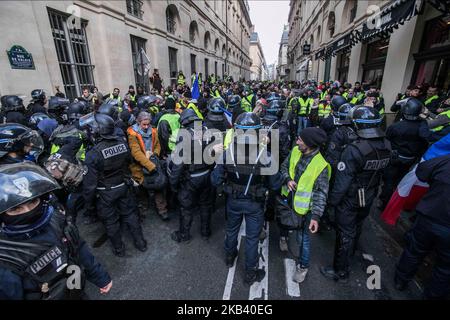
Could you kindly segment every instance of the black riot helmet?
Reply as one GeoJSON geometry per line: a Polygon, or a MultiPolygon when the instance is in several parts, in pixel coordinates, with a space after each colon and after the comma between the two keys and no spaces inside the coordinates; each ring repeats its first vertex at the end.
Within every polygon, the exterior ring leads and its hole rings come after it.
{"type": "Polygon", "coordinates": [[[84,116],[79,119],[79,125],[82,130],[87,130],[90,135],[95,139],[99,137],[108,138],[115,137],[114,134],[115,128],[114,124],[114,120],[109,116],[104,114],[99,113],[93,114],[95,113],[91,113],[84,116]]]}
{"type": "Polygon", "coordinates": [[[401,111],[404,119],[409,120],[415,120],[419,119],[419,116],[422,111],[424,107],[423,103],[419,100],[415,98],[408,98],[406,102],[406,103],[401,106],[401,111]]]}
{"type": "Polygon", "coordinates": [[[217,114],[223,114],[226,109],[226,105],[224,100],[221,98],[214,98],[209,100],[208,105],[207,107],[210,112],[217,114]]]}
{"type": "Polygon", "coordinates": [[[158,100],[159,100],[156,96],[152,95],[146,95],[138,98],[137,105],[138,109],[148,111],[150,107],[156,104],[157,104],[158,100]]]}
{"type": "Polygon", "coordinates": [[[68,106],[70,102],[69,100],[64,98],[53,96],[51,97],[50,98],[48,104],[48,112],[51,113],[57,114],[61,114],[65,111],[68,106]]]}
{"type": "Polygon", "coordinates": [[[341,106],[346,103],[347,103],[347,100],[343,97],[339,95],[336,95],[332,98],[331,103],[332,110],[335,116],[336,115],[337,115],[339,111],[340,106],[341,106]]]}
{"type": "Polygon", "coordinates": [[[55,190],[60,188],[59,184],[42,168],[32,163],[25,163],[11,164],[0,166],[0,215],[9,210],[34,199],[45,195],[55,190]]]}
{"type": "Polygon", "coordinates": [[[85,114],[88,107],[86,102],[79,100],[81,101],[72,102],[68,107],[66,111],[69,120],[74,121],[79,119],[85,114]]]}
{"type": "Polygon", "coordinates": [[[237,129],[241,129],[245,130],[250,129],[254,129],[256,130],[261,128],[261,120],[259,116],[252,112],[247,112],[240,114],[236,119],[235,124],[235,128],[237,129]]]}
{"type": "Polygon", "coordinates": [[[29,154],[33,155],[36,160],[44,148],[43,140],[37,132],[27,127],[20,124],[14,123],[7,123],[3,124],[0,124],[0,158],[4,156],[10,152],[24,152],[25,146],[32,146],[29,154]]]}
{"type": "Polygon", "coordinates": [[[15,95],[7,95],[1,97],[1,101],[2,109],[6,112],[14,111],[23,112],[25,109],[23,104],[23,100],[19,97],[15,95]]]}
{"type": "Polygon", "coordinates": [[[35,89],[31,91],[31,96],[33,100],[33,101],[38,102],[44,102],[46,95],[43,89],[35,89]]]}
{"type": "Polygon", "coordinates": [[[359,137],[368,139],[375,138],[384,137],[385,135],[383,131],[380,128],[382,121],[382,119],[379,113],[375,108],[366,106],[359,106],[352,109],[350,113],[351,120],[356,130],[356,133],[359,137]]]}
{"type": "Polygon", "coordinates": [[[283,109],[285,104],[285,100],[272,100],[269,104],[267,108],[264,109],[262,118],[267,121],[275,121],[281,119],[281,118],[283,114],[283,109]]]}
{"type": "Polygon", "coordinates": [[[201,120],[198,116],[193,109],[185,109],[181,114],[179,120],[181,126],[186,127],[195,121],[201,121],[201,120]]]}
{"type": "Polygon", "coordinates": [[[105,102],[107,103],[103,103],[99,108],[97,113],[100,114],[106,115],[110,117],[115,121],[117,121],[119,116],[119,113],[116,105],[112,104],[113,103],[105,102]]]}
{"type": "Polygon", "coordinates": [[[41,121],[44,119],[48,119],[50,118],[47,114],[43,113],[34,113],[34,114],[30,116],[28,123],[29,127],[33,129],[34,130],[36,130],[39,123],[41,121]]]}
{"type": "Polygon", "coordinates": [[[343,125],[347,125],[351,124],[350,113],[351,109],[355,106],[353,104],[349,103],[345,103],[339,107],[338,115],[339,119],[339,123],[343,125]]]}
{"type": "Polygon", "coordinates": [[[240,105],[241,99],[239,95],[231,95],[228,99],[228,105],[229,109],[233,109],[235,107],[240,105]]]}

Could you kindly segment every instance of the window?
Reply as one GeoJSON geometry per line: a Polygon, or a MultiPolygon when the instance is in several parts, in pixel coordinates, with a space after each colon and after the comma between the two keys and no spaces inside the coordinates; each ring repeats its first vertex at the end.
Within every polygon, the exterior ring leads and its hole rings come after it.
{"type": "Polygon", "coordinates": [[[166,23],[167,31],[172,34],[175,34],[176,30],[176,24],[177,14],[178,12],[175,6],[172,4],[173,5],[169,5],[166,10],[166,23]]]}
{"type": "Polygon", "coordinates": [[[353,5],[352,9],[350,10],[349,23],[352,23],[356,17],[357,9],[357,4],[358,6],[357,2],[359,1],[354,0],[352,1],[353,5]]]}
{"type": "Polygon", "coordinates": [[[171,85],[176,84],[177,73],[178,69],[177,64],[177,49],[169,47],[168,49],[169,57],[169,69],[170,73],[171,85]]]}
{"type": "Polygon", "coordinates": [[[189,39],[192,45],[193,44],[195,43],[196,37],[198,33],[198,28],[197,23],[196,21],[192,21],[190,24],[189,31],[189,39]]]}
{"type": "Polygon", "coordinates": [[[338,80],[342,83],[347,82],[349,68],[350,62],[350,53],[344,53],[340,54],[340,59],[338,67],[338,80]]]}
{"type": "Polygon", "coordinates": [[[128,14],[132,15],[140,19],[142,19],[143,13],[142,9],[143,1],[141,0],[127,0],[126,2],[127,10],[128,14]]]}
{"type": "Polygon", "coordinates": [[[218,63],[219,62],[215,61],[215,69],[214,69],[215,71],[215,75],[217,78],[218,74],[218,63]]]}
{"type": "Polygon", "coordinates": [[[204,39],[204,46],[205,50],[208,50],[209,49],[210,35],[209,31],[208,30],[205,34],[204,39]]]}
{"type": "Polygon", "coordinates": [[[132,57],[134,73],[135,77],[136,87],[142,87],[147,92],[149,92],[149,86],[147,72],[146,68],[147,58],[145,53],[146,51],[146,40],[132,35],[130,35],[131,41],[132,57]]]}
{"type": "Polygon", "coordinates": [[[205,58],[204,62],[205,64],[205,79],[207,79],[209,75],[209,59],[205,58]]]}
{"type": "Polygon", "coordinates": [[[95,86],[93,72],[94,67],[91,63],[85,28],[87,24],[86,21],[82,21],[81,29],[69,29],[66,22],[68,15],[50,10],[48,12],[57,55],[60,67],[65,93],[67,98],[72,99],[81,96],[81,88],[87,86],[95,86]]]}
{"type": "Polygon", "coordinates": [[[385,64],[389,42],[389,38],[387,39],[380,39],[368,44],[367,45],[367,50],[366,61],[363,65],[363,82],[380,87],[382,82],[384,71],[385,64]]]}
{"type": "Polygon", "coordinates": [[[196,55],[192,54],[190,55],[191,67],[191,74],[196,72],[196,55]]]}

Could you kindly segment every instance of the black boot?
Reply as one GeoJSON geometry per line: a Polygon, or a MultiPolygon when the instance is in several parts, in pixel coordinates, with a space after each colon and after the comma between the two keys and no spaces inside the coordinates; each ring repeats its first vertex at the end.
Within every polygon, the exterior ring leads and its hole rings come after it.
{"type": "Polygon", "coordinates": [[[245,275],[244,282],[245,284],[251,286],[253,283],[258,282],[259,282],[264,279],[265,275],[265,270],[261,269],[256,269],[254,270],[248,270],[245,275]]]}
{"type": "Polygon", "coordinates": [[[326,278],[341,283],[347,283],[348,281],[348,277],[349,277],[347,272],[339,272],[335,271],[333,267],[329,266],[325,267],[321,267],[320,270],[321,274],[326,278]]]}
{"type": "Polygon", "coordinates": [[[122,246],[120,247],[114,247],[113,252],[115,256],[120,257],[125,257],[125,246],[122,242],[122,246]]]}
{"type": "Polygon", "coordinates": [[[143,239],[139,241],[135,241],[135,246],[139,251],[143,252],[147,251],[148,247],[147,246],[147,241],[144,239],[143,239]]]}
{"type": "Polygon", "coordinates": [[[183,242],[188,243],[190,242],[190,235],[182,235],[180,231],[174,231],[171,235],[172,240],[173,240],[179,243],[183,242]]]}
{"type": "Polygon", "coordinates": [[[229,268],[233,267],[235,260],[238,254],[236,251],[235,253],[231,254],[227,254],[226,257],[225,261],[228,268],[229,266],[229,268]]]}

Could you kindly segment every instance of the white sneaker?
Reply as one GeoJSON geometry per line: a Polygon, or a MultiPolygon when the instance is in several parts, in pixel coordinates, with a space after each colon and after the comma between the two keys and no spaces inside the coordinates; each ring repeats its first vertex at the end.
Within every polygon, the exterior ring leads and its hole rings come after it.
{"type": "Polygon", "coordinates": [[[288,248],[287,237],[280,237],[279,244],[280,250],[283,252],[287,252],[288,250],[288,248]]]}
{"type": "Polygon", "coordinates": [[[293,281],[297,283],[302,283],[305,279],[306,275],[308,271],[308,268],[301,268],[300,265],[297,265],[297,267],[293,277],[293,281]]]}

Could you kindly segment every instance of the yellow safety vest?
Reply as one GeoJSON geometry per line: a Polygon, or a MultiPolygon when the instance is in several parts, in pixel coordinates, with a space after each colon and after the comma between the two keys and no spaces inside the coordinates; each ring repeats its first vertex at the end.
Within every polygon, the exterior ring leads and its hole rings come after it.
{"type": "Polygon", "coordinates": [[[202,120],[204,119],[203,116],[194,103],[189,103],[187,107],[187,109],[193,109],[199,118],[202,120]]]}
{"type": "Polygon", "coordinates": [[[120,113],[122,112],[122,108],[121,97],[119,96],[116,98],[114,98],[113,94],[110,94],[109,98],[113,100],[117,100],[118,104],[118,112],[120,113]]]}
{"type": "MultiPolygon", "coordinates": [[[[76,154],[76,158],[79,160],[84,162],[86,154],[86,148],[84,144],[82,144],[76,154]]],[[[51,156],[52,155],[58,152],[60,148],[60,146],[55,144],[52,144],[50,152],[51,156]]],[[[82,138],[82,136],[80,132],[79,136],[81,140],[82,138]]]]}
{"type": "Polygon", "coordinates": [[[226,132],[223,144],[224,146],[225,151],[231,143],[233,139],[234,130],[231,128],[232,129],[228,129],[226,132]]]}
{"type": "MultiPolygon", "coordinates": [[[[296,213],[300,215],[304,215],[310,211],[310,207],[313,189],[315,182],[322,171],[327,168],[329,180],[331,176],[331,166],[328,164],[319,151],[313,158],[297,182],[297,189],[294,196],[293,206],[296,213]]],[[[302,154],[297,145],[292,151],[290,155],[289,170],[289,176],[292,181],[295,177],[295,169],[302,155],[302,154]]],[[[289,191],[286,185],[284,185],[281,190],[281,194],[286,197],[289,195],[289,191]]]]}
{"type": "Polygon", "coordinates": [[[185,83],[185,79],[184,75],[178,75],[177,84],[182,85],[186,84],[185,83]]]}
{"type": "Polygon", "coordinates": [[[307,116],[309,113],[313,101],[310,97],[305,100],[304,101],[302,97],[299,97],[298,99],[300,106],[299,115],[302,116],[307,116]]]}
{"type": "Polygon", "coordinates": [[[328,116],[331,112],[331,108],[330,104],[326,104],[320,103],[318,107],[318,113],[319,117],[324,118],[328,116]]]}
{"type": "MultiPolygon", "coordinates": [[[[445,127],[447,126],[445,125],[441,126],[440,126],[430,130],[434,132],[438,132],[440,131],[445,127]]],[[[444,115],[448,117],[449,119],[450,117],[450,110],[448,110],[439,114],[440,115],[444,115]]]]}
{"type": "Polygon", "coordinates": [[[424,103],[426,106],[432,102],[433,101],[439,98],[439,96],[437,95],[435,95],[427,99],[424,103]]]}
{"type": "Polygon", "coordinates": [[[252,112],[252,107],[251,102],[253,98],[253,96],[255,95],[251,94],[246,97],[242,98],[241,102],[241,106],[244,111],[247,112],[252,112]]]}
{"type": "Polygon", "coordinates": [[[177,113],[168,113],[163,115],[160,119],[158,123],[158,127],[162,120],[163,121],[167,121],[171,130],[171,134],[169,138],[168,145],[170,151],[172,151],[175,149],[178,132],[181,126],[179,121],[180,115],[177,113]]]}

